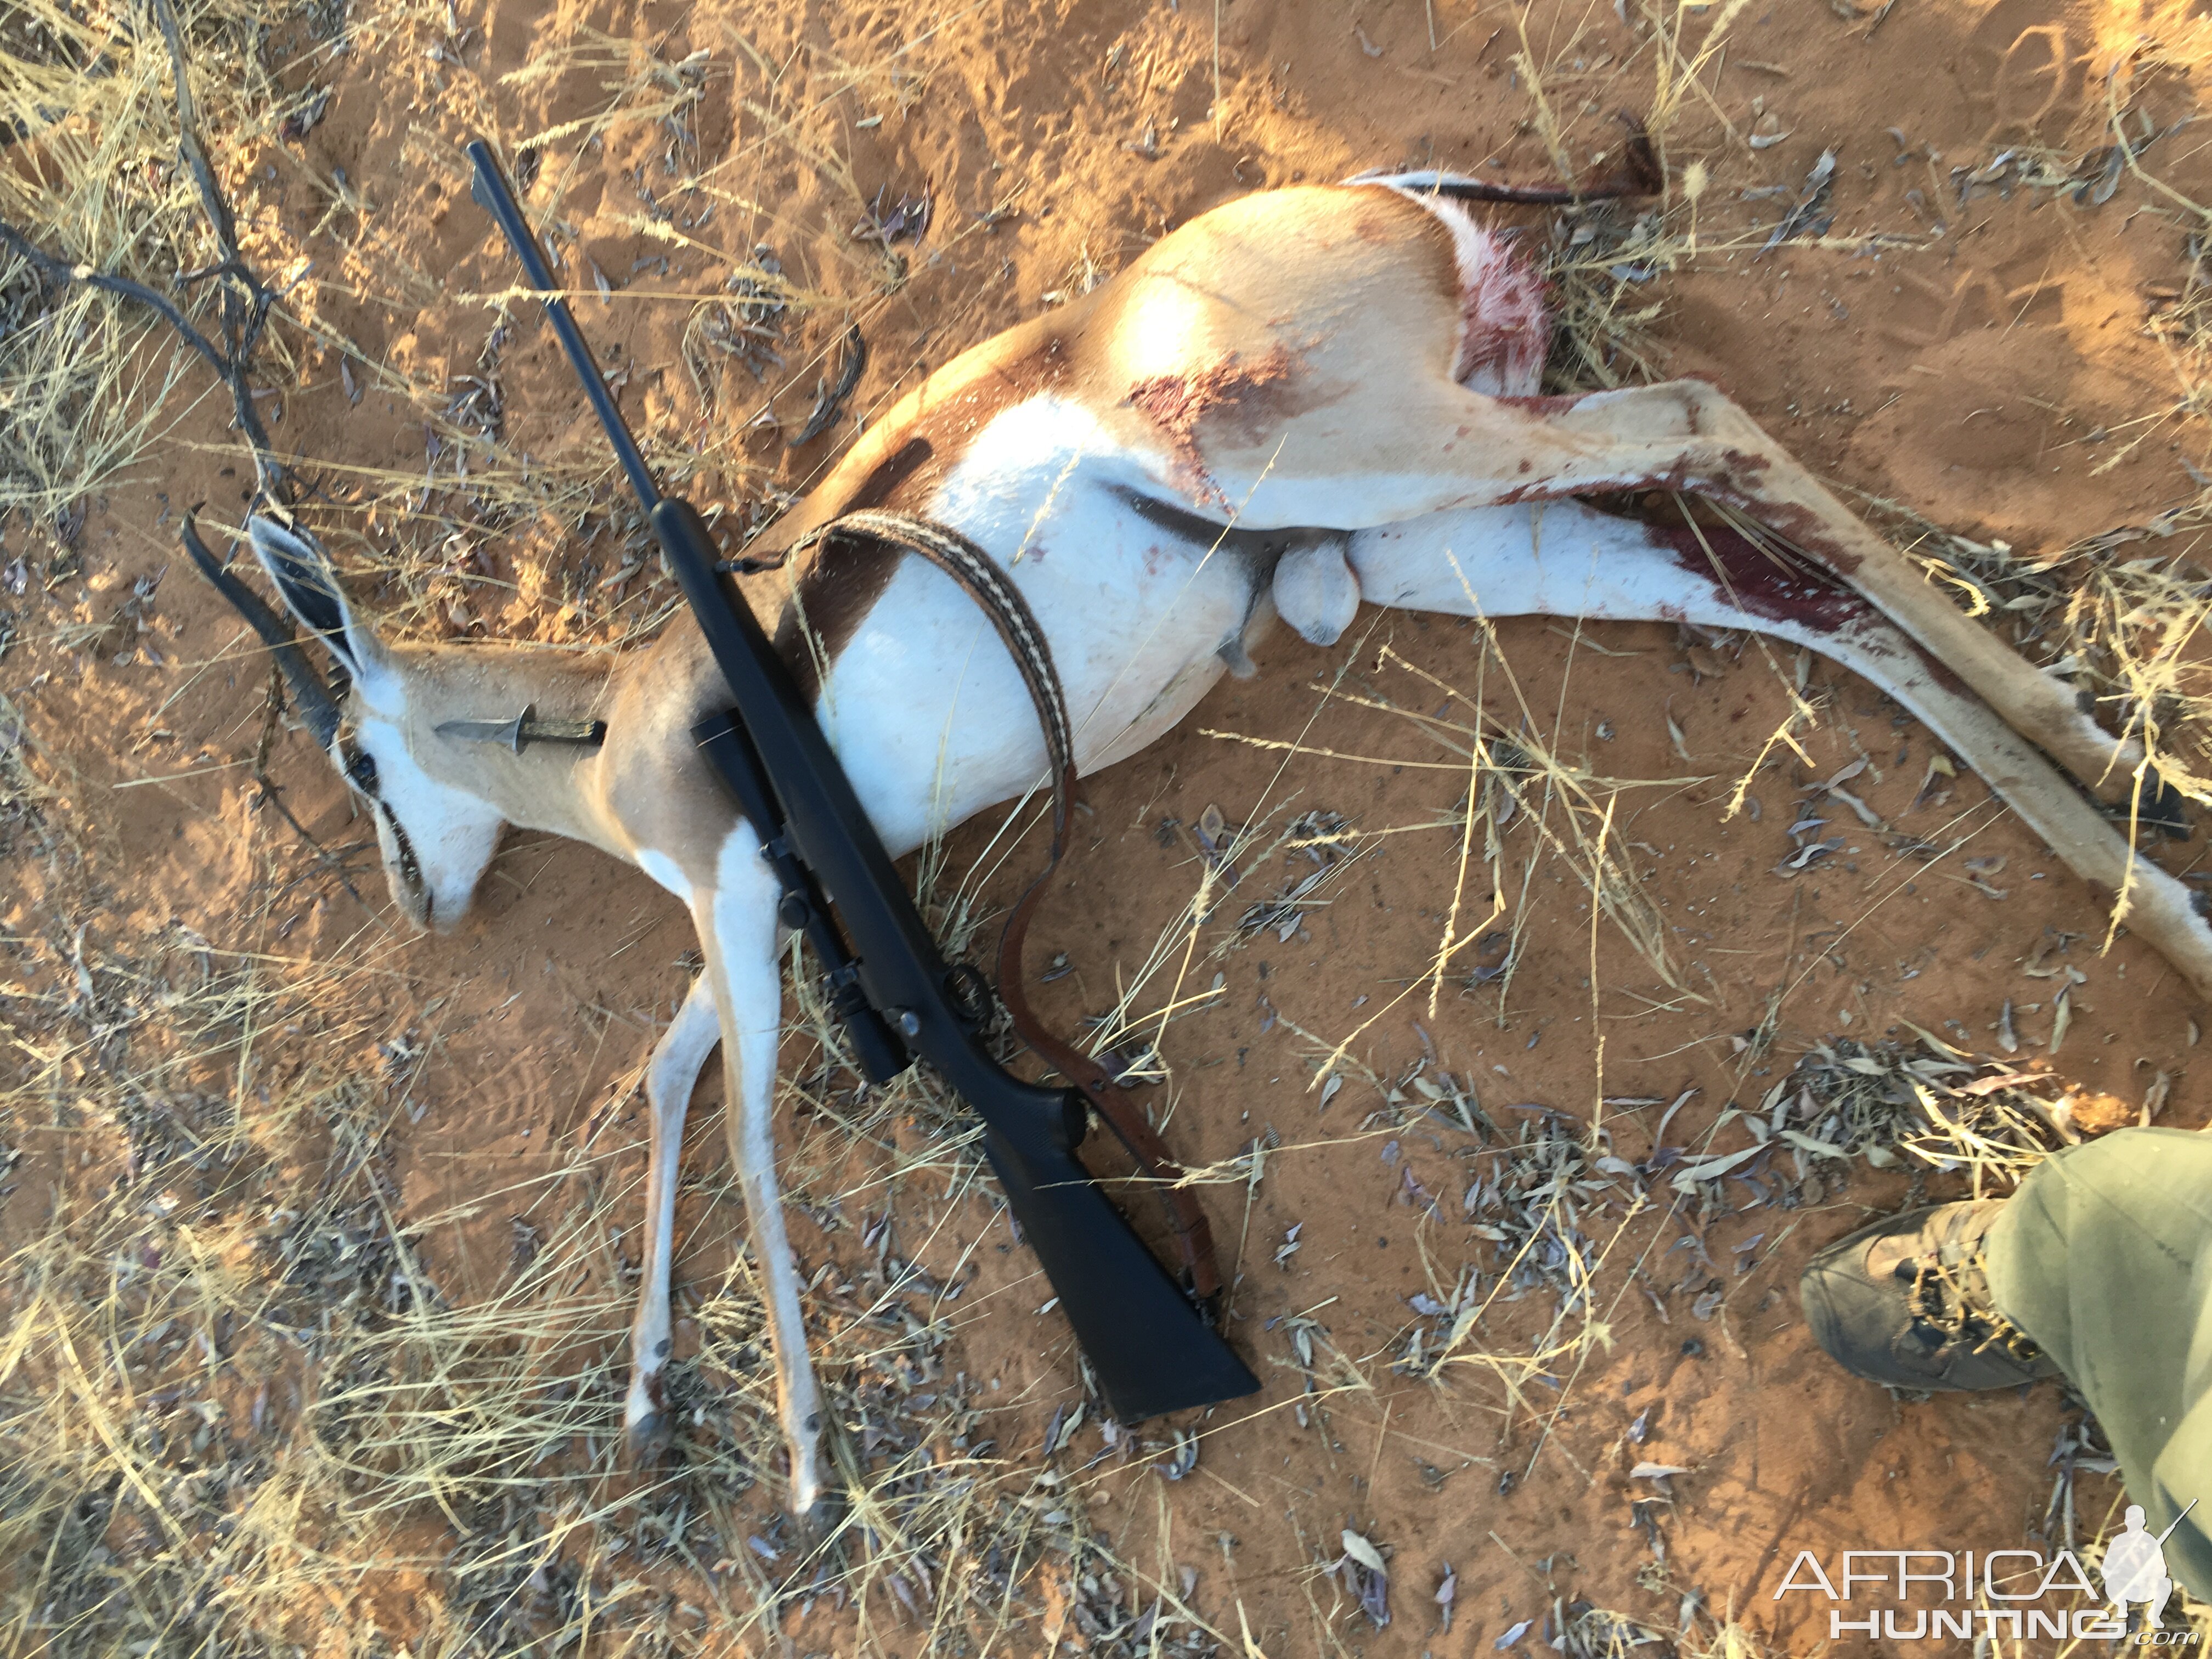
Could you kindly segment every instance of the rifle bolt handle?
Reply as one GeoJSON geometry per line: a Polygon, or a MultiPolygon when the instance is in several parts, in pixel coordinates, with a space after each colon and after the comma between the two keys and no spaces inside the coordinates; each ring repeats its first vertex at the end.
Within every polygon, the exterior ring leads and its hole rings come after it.
{"type": "Polygon", "coordinates": [[[893,1010],[894,1023],[901,1034],[910,1039],[920,1036],[922,1023],[917,1014],[911,1009],[893,1010]]]}

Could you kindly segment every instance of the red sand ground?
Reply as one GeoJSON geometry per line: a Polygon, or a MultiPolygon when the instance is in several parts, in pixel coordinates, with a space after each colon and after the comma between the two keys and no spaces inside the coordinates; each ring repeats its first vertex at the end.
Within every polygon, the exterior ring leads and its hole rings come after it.
{"type": "MultiPolygon", "coordinates": [[[[1191,1159],[1231,1158],[1267,1127],[1283,1137],[1248,1216],[1236,1187],[1210,1192],[1218,1234],[1242,1255],[1234,1336],[1269,1384],[1258,1401],[1218,1415],[1194,1476],[1170,1486],[1139,1462],[1103,1480],[1092,1516],[1127,1560],[1198,1569],[1197,1605],[1274,1657],[1317,1649],[1313,1572],[1347,1526],[1392,1550],[1395,1623],[1340,1626],[1357,1651],[1476,1653],[1564,1595],[1674,1628],[1684,1591],[1801,1653],[1826,1639],[1825,1603],[1771,1598],[1797,1550],[2016,1546],[2040,1522],[2060,1407],[2053,1391],[1905,1404],[1839,1375],[1808,1341],[1793,1288],[1808,1252],[1906,1194],[1905,1176],[1858,1170],[1814,1206],[1727,1217],[1705,1238],[1716,1262],[1759,1235],[1717,1315],[1698,1321],[1676,1223],[1638,1222],[1598,1281],[1610,1336],[1567,1382],[1510,1405],[1486,1370],[1416,1382],[1389,1368],[1413,1295],[1489,1255],[1457,1219],[1465,1141],[1419,1128],[1346,1140],[1377,1101],[1356,1082],[1318,1118],[1304,1030],[1340,1039],[1428,963],[1457,862],[1453,833],[1386,835],[1286,944],[1269,935],[1226,955],[1219,1005],[1170,1026],[1174,1144],[1191,1159]],[[1285,1315],[1305,1309],[1367,1380],[1299,1428],[1285,1315]],[[1662,1583],[1630,1512],[1639,1457],[1678,1464],[1662,1583]],[[1448,1563],[1458,1573],[1458,1619],[1441,1635],[1429,1600],[1448,1563]],[[1440,1222],[1401,1202],[1406,1170],[1445,1204],[1440,1222]],[[1643,1247],[1664,1315],[1623,1269],[1643,1247]],[[1270,1260],[1294,1222],[1304,1248],[1282,1268],[1270,1260]]],[[[1656,49],[1606,6],[1465,4],[1421,4],[1233,0],[1218,9],[1222,120],[1212,122],[1215,9],[1112,0],[940,6],[568,1],[552,9],[465,3],[460,68],[425,58],[441,20],[404,21],[342,65],[327,118],[294,154],[377,204],[330,234],[296,162],[240,171],[241,210],[264,246],[320,261],[313,310],[376,358],[427,378],[470,372],[507,267],[465,196],[457,144],[481,128],[509,142],[604,106],[600,69],[500,82],[581,28],[713,56],[696,135],[733,202],[697,240],[741,257],[758,239],[824,301],[802,337],[826,348],[862,302],[873,354],[859,410],[1208,205],[1245,190],[1407,159],[1547,175],[1516,50],[1524,27],[1581,161],[1611,141],[1604,112],[1650,102],[1656,49]],[[938,216],[897,294],[880,303],[851,190],[933,191],[938,216]],[[811,167],[763,118],[791,114],[811,167]]],[[[2073,155],[2094,145],[2106,64],[2152,16],[2039,0],[1905,0],[1881,16],[1807,0],[1753,0],[1668,137],[1672,167],[1706,160],[1700,234],[1735,241],[1781,210],[1741,190],[1800,181],[1824,147],[1839,151],[1834,234],[1948,233],[1923,249],[1706,252],[1624,303],[1663,303],[1650,329],[1662,369],[1713,377],[1824,475],[1966,533],[2043,552],[2190,498],[2201,429],[2130,426],[2179,396],[2173,369],[2142,330],[2155,285],[2179,280],[2182,234],[2136,181],[2097,208],[2022,190],[1956,206],[1949,170],[2029,142],[2073,155]],[[1746,148],[1766,113],[1787,138],[1746,148]]],[[[1860,682],[1816,665],[1831,699],[1820,728],[1753,783],[1763,816],[1723,823],[1725,795],[1786,714],[1787,653],[1686,651],[1672,629],[1519,623],[1498,630],[1522,697],[1562,753],[1613,778],[1678,781],[1622,794],[1620,809],[1683,978],[1673,992],[1586,905],[1567,866],[1509,837],[1507,884],[1526,943],[1509,995],[1449,987],[1427,1038],[1509,1126],[1526,1103],[1589,1116],[1599,1095],[1696,1097],[1683,1127],[1758,1097],[1815,1040],[1903,1035],[1907,1018],[1986,1051],[2001,1004],[2046,997],[2021,963],[2056,928],[2087,974],[2057,1068],[2133,1102],[2157,1070],[2178,1076],[2166,1121],[2203,1122],[2207,1102],[2186,1044],[2195,1004],[2156,957],[2126,938],[2099,957],[2102,914],[2014,821],[1983,811],[1969,854],[2007,860],[1993,900],[1955,867],[1902,865],[1872,831],[1813,875],[1777,878],[1797,786],[1865,755],[1864,799],[1900,831],[1925,831],[1984,799],[1977,781],[1913,810],[1932,745],[1860,682]],[[1771,1017],[1771,1050],[1740,1056],[1729,1039],[1771,1017]]],[[[77,811],[109,826],[118,930],[182,919],[222,944],[309,956],[354,946],[367,918],[328,880],[301,888],[258,941],[240,931],[281,826],[255,812],[246,773],[259,698],[253,674],[206,664],[235,625],[178,558],[161,505],[237,499],[205,454],[175,448],[94,511],[82,580],[35,611],[5,672],[35,735],[78,769],[77,811]],[[166,566],[150,642],[131,662],[47,647],[40,623],[106,616],[141,573],[166,566]],[[191,779],[109,794],[125,780],[188,771],[191,779]]],[[[437,1044],[397,1163],[404,1212],[420,1216],[544,1168],[639,1060],[680,986],[686,921],[645,879],[578,847],[518,838],[460,935],[394,944],[383,1018],[437,1044]]],[[[1091,840],[1032,939],[1075,968],[1040,997],[1063,1027],[1103,1006],[1195,885],[1194,849],[1160,822],[1325,807],[1373,833],[1435,820],[1463,787],[1405,720],[1337,704],[1308,732],[1321,682],[1374,670],[1377,644],[1471,693],[1481,665],[1465,625],[1370,612],[1335,652],[1279,639],[1167,742],[1089,785],[1091,840]],[[1406,763],[1281,757],[1201,727],[1406,763]]],[[[644,239],[628,168],[658,161],[665,136],[633,123],[569,161],[562,214],[621,293],[584,320],[631,370],[625,401],[641,426],[695,433],[705,417],[678,356],[685,308],[630,295],[714,290],[724,256],[644,239]]],[[[1070,1340],[1031,1265],[970,1196],[921,1259],[945,1271],[980,1233],[980,1279],[954,1310],[957,1364],[1000,1382],[991,1434],[1029,1456],[1074,1388],[1070,1340]]],[[[331,357],[311,350],[276,434],[313,461],[418,468],[420,416],[377,388],[350,406],[331,357]]],[[[592,443],[550,342],[530,325],[506,352],[510,442],[546,454],[592,443]]],[[[297,732],[271,760],[301,821],[328,842],[356,837],[337,783],[297,732]]],[[[507,1220],[423,1241],[429,1269],[457,1299],[506,1269],[507,1220]]],[[[1411,999],[1358,1036],[1356,1058],[1392,1076],[1423,1054],[1411,999]]],[[[561,636],[556,599],[485,592],[475,632],[561,636]]],[[[705,1281],[738,1218],[692,1196],[679,1276],[705,1281]]],[[[781,1126],[818,1182],[850,1170],[830,1123],[781,1126]]],[[[1494,1317],[1485,1340],[1508,1351],[1548,1322],[1548,1292],[1494,1317]]],[[[2187,133],[2153,159],[2185,193],[2212,182],[2187,133]]],[[[800,489],[832,447],[784,459],[772,434],[746,453],[800,489]]],[[[927,1176],[896,1192],[909,1239],[943,1208],[927,1176]]],[[[708,1089],[686,1150],[694,1170],[723,1158],[708,1089]]],[[[1609,1114],[1620,1153],[1648,1150],[1653,1111],[1609,1114]]],[[[794,1220],[807,1264],[859,1245],[794,1220]]],[[[1401,669],[1372,682],[1418,709],[1441,699],[1401,669]]],[[[387,1636],[409,1636],[406,1596],[374,1596],[387,1636]]],[[[2094,1528],[2118,1486],[2086,1479],[2081,1504],[2094,1528]]],[[[805,418],[811,373],[776,398],[787,422],[805,418]]],[[[2049,1032],[2049,1011],[2019,1015],[2030,1054],[2049,1032]]],[[[2179,82],[2152,100],[2162,125],[2185,112],[2179,82]]],[[[1518,718],[1494,665],[1485,703],[1518,718]]],[[[844,1648],[818,1614],[802,1644],[844,1648]]],[[[209,407],[180,435],[218,441],[209,407]]],[[[1062,1463],[1100,1449],[1086,1425],[1062,1463]]]]}

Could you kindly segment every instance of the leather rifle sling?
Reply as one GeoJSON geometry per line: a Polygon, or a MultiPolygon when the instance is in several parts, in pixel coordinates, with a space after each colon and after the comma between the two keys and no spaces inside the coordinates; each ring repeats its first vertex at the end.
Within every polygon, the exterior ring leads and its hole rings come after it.
{"type": "Polygon", "coordinates": [[[1046,738],[1053,799],[1052,836],[1048,862],[1016,902],[1002,931],[998,964],[999,994],[1018,1036],[1082,1093],[1164,1196],[1173,1219],[1180,1256],[1194,1294],[1210,1310],[1223,1288],[1209,1221],[1183,1178],[1187,1173],[1145,1117],[1098,1062],[1043,1027],[1029,1005],[1022,967],[1023,947],[1030,921],[1062,861],[1076,778],[1071,726],[1062,688],[1044,635],[1024,598],[987,552],[960,533],[936,522],[903,513],[869,509],[849,513],[806,532],[787,549],[787,559],[831,537],[850,537],[922,557],[955,580],[990,620],[1015,662],[1033,701],[1046,738]]]}

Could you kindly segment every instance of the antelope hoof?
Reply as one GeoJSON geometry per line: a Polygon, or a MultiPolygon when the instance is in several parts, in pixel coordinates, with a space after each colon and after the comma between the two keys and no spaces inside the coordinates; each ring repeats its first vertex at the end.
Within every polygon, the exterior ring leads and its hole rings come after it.
{"type": "Polygon", "coordinates": [[[793,1480],[788,1502],[791,1512],[794,1518],[804,1525],[812,1527],[823,1518],[828,1493],[817,1476],[809,1474],[793,1480]]]}
{"type": "Polygon", "coordinates": [[[668,1459],[673,1439],[671,1420],[665,1410],[654,1410],[628,1425],[623,1462],[629,1472],[640,1474],[652,1473],[663,1466],[668,1459]]]}
{"type": "Polygon", "coordinates": [[[2188,798],[2180,789],[2154,772],[2154,788],[2146,792],[2137,809],[2140,822],[2145,829],[2159,830],[2168,840],[2185,842],[2191,838],[2192,826],[2187,808],[2188,798]]]}
{"type": "Polygon", "coordinates": [[[636,1473],[650,1472],[665,1462],[672,1442],[672,1423],[668,1408],[665,1385],[659,1371],[634,1373],[626,1406],[626,1435],[623,1462],[627,1468],[636,1473]]]}

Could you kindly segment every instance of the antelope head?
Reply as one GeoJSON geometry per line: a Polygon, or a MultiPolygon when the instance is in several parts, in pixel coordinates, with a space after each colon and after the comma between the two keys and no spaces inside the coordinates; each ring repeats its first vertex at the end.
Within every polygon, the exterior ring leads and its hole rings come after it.
{"type": "Polygon", "coordinates": [[[392,900],[415,926],[447,932],[465,915],[480,878],[495,850],[503,816],[478,794],[429,774],[418,757],[420,710],[411,710],[408,653],[387,646],[364,623],[344,597],[325,552],[306,532],[256,514],[246,528],[254,553],[292,614],[328,650],[333,665],[327,682],[313,671],[289,629],[250,588],[221,568],[188,526],[186,544],[197,565],[270,648],[299,710],[321,747],[374,821],[392,900]]]}

